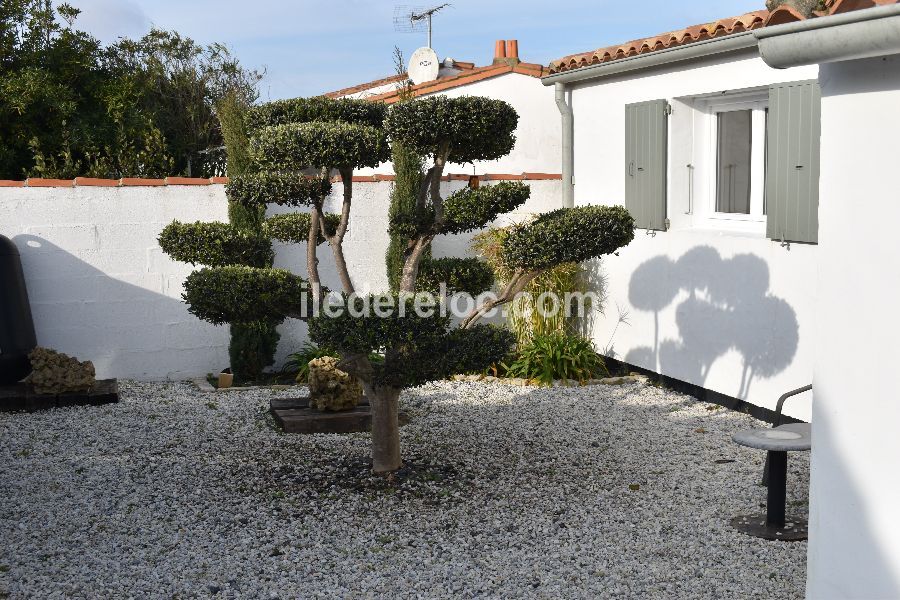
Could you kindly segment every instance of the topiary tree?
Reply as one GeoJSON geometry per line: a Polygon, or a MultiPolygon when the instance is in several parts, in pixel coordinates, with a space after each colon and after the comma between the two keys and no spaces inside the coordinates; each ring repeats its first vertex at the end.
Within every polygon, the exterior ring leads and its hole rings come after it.
{"type": "MultiPolygon", "coordinates": [[[[551,212],[512,231],[503,247],[504,260],[516,269],[501,295],[474,309],[458,326],[452,326],[450,315],[436,308],[434,295],[421,294],[423,279],[429,288],[448,279],[451,288],[481,291],[492,282],[465,260],[443,259],[432,262],[426,277],[422,260],[435,237],[479,229],[528,200],[530,188],[521,182],[463,189],[444,198],[439,190],[445,164],[498,159],[512,150],[518,117],[512,107],[501,101],[478,97],[434,98],[397,103],[388,114],[385,106],[357,100],[314,98],[273,102],[252,110],[250,151],[257,171],[233,179],[227,188],[230,199],[252,205],[271,202],[308,207],[309,213],[292,215],[291,240],[299,242],[302,228],[306,228],[308,283],[289,272],[266,268],[224,266],[218,254],[233,247],[228,243],[202,251],[205,259],[215,264],[190,275],[185,285],[185,299],[193,313],[213,323],[307,317],[310,336],[319,346],[335,349],[341,354],[340,368],[360,379],[372,406],[372,470],[386,473],[401,467],[398,415],[400,390],[464,371],[481,370],[506,356],[515,339],[508,330],[476,322],[492,308],[511,301],[531,279],[555,264],[580,261],[615,251],[633,239],[633,220],[623,207],[585,207],[551,212]],[[376,166],[388,158],[389,139],[432,161],[416,196],[414,209],[393,215],[389,232],[406,240],[399,294],[358,297],[341,247],[349,224],[353,195],[352,175],[355,168],[376,166]],[[330,246],[341,283],[345,311],[332,312],[324,296],[318,270],[317,248],[324,239],[330,246]],[[323,208],[331,172],[338,171],[344,184],[341,215],[328,219],[323,208]],[[372,352],[384,355],[384,361],[369,360],[372,352]]],[[[196,256],[189,243],[185,244],[185,259],[196,256]]]]}

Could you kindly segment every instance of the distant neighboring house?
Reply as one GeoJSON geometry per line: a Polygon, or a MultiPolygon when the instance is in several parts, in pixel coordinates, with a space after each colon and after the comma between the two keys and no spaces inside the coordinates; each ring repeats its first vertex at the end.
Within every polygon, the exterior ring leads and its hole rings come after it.
{"type": "MultiPolygon", "coordinates": [[[[499,160],[467,165],[448,165],[447,173],[485,174],[559,173],[560,138],[558,113],[553,97],[541,84],[540,78],[548,74],[547,68],[539,64],[527,63],[520,60],[517,40],[498,40],[495,44],[493,61],[484,67],[447,58],[441,63],[437,79],[412,86],[414,96],[423,97],[439,94],[454,97],[469,95],[485,96],[509,102],[517,111],[520,117],[516,145],[511,154],[499,160]]],[[[329,97],[365,98],[390,104],[399,100],[398,93],[406,75],[396,75],[324,94],[329,97]]],[[[393,171],[389,164],[372,171],[360,170],[361,175],[372,172],[389,174],[393,171]]]]}

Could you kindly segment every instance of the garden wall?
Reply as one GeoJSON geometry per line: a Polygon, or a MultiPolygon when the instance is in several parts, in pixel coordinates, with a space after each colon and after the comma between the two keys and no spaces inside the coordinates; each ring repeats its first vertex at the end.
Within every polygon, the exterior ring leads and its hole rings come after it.
{"type": "MultiPolygon", "coordinates": [[[[156,239],[163,227],[176,219],[183,222],[227,220],[227,202],[222,181],[170,178],[167,186],[163,180],[137,181],[77,180],[78,186],[69,181],[0,182],[0,233],[12,239],[21,253],[39,343],[94,362],[99,376],[144,379],[179,379],[203,375],[227,365],[228,327],[216,327],[194,318],[181,301],[182,284],[194,267],[170,260],[159,248],[156,239]]],[[[363,178],[355,184],[355,199],[345,253],[359,291],[385,289],[384,254],[387,247],[387,214],[391,181],[363,178]]],[[[559,176],[534,174],[524,177],[532,187],[532,198],[512,219],[560,206],[559,176]]],[[[305,341],[305,324],[290,321],[283,326],[278,361],[305,341]]],[[[276,264],[305,276],[304,249],[278,245],[276,264]]],[[[436,240],[436,256],[467,254],[469,235],[436,240]]],[[[328,247],[319,247],[324,285],[340,289],[328,247]]],[[[338,182],[325,210],[339,211],[342,187],[338,182]]],[[[442,184],[445,193],[466,185],[461,176],[442,184]]]]}

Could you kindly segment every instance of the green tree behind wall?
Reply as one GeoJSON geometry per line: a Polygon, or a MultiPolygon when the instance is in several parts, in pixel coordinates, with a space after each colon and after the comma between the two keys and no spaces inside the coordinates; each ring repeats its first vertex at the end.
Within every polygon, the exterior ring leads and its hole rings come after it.
{"type": "Polygon", "coordinates": [[[153,30],[139,40],[124,40],[105,48],[97,39],[77,29],[78,9],[48,0],[3,0],[0,4],[0,179],[17,179],[28,176],[68,178],[78,176],[116,177],[131,176],[160,177],[170,175],[209,176],[222,173],[223,145],[214,106],[231,89],[250,102],[256,101],[260,73],[243,68],[223,45],[201,46],[177,33],[153,30]]]}

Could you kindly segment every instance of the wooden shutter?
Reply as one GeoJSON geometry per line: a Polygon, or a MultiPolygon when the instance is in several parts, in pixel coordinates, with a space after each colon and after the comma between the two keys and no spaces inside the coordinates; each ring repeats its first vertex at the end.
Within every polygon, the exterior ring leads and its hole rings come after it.
{"type": "Polygon", "coordinates": [[[625,170],[626,184],[625,205],[633,217],[637,228],[659,230],[666,230],[667,154],[667,132],[669,105],[664,99],[626,105],[626,135],[625,170]]]}
{"type": "Polygon", "coordinates": [[[815,80],[773,85],[769,89],[769,109],[767,129],[766,200],[767,224],[767,237],[777,240],[818,243],[818,206],[820,165],[821,89],[815,80]]]}

